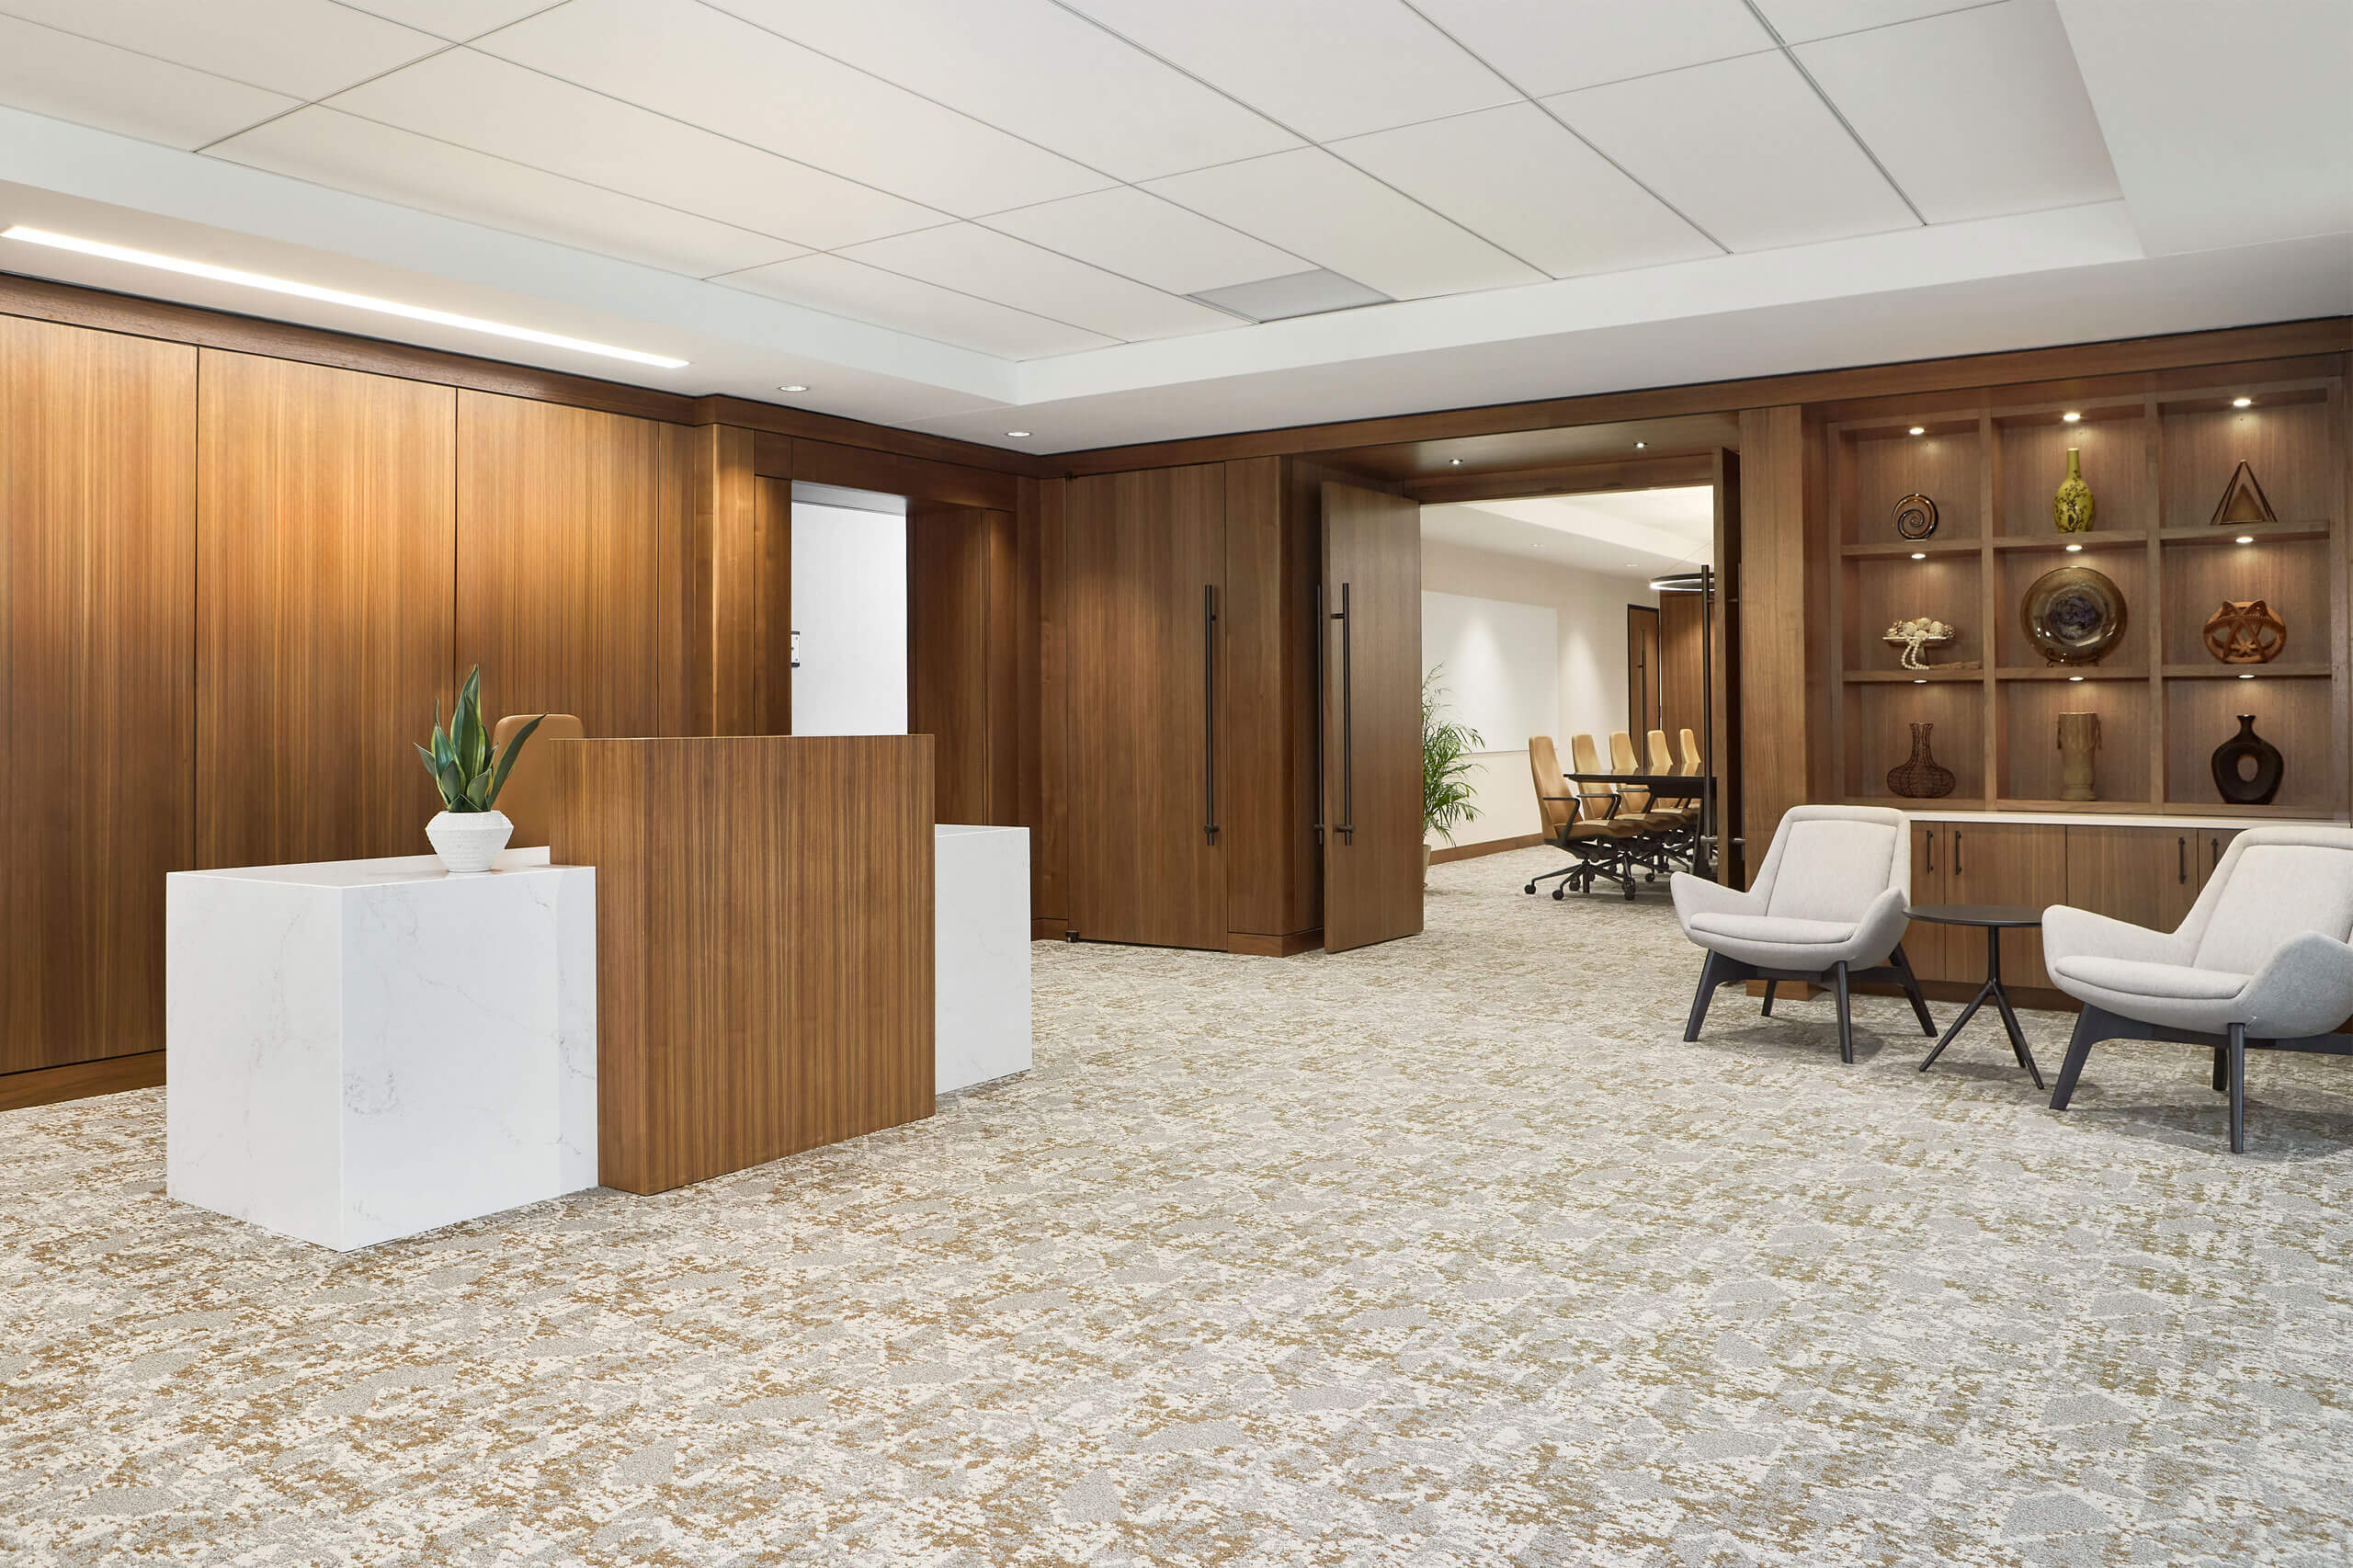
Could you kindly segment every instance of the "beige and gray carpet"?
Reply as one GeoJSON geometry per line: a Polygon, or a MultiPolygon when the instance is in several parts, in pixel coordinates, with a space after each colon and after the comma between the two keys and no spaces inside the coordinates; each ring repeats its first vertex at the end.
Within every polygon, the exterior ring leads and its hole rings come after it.
{"type": "MultiPolygon", "coordinates": [[[[1426,937],[1347,956],[1276,960],[1040,945],[1038,1070],[949,1104],[933,1120],[649,1200],[599,1191],[345,1257],[274,1238],[165,1199],[160,1090],[0,1117],[0,1562],[46,1563],[750,1564],[2341,1564],[2353,1560],[2353,1063],[2256,1059],[2249,1155],[2233,1159],[2199,1052],[2147,1046],[2103,1050],[2070,1114],[2052,1116],[1986,1026],[1922,1076],[1921,1041],[1897,1004],[1865,1002],[1861,1063],[1839,1066],[1824,1001],[1767,1023],[1731,992],[1699,1045],[1678,1040],[1696,964],[1661,903],[1521,897],[1536,850],[1438,869],[1426,937]]],[[[2038,1049],[2056,1066],[2062,1021],[2030,1016],[2038,1049]]]]}

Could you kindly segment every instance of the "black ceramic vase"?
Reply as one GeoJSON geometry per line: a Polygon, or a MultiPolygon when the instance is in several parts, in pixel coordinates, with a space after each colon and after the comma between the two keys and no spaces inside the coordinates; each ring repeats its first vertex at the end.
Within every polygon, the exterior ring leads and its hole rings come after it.
{"type": "Polygon", "coordinates": [[[2240,731],[2212,752],[2211,767],[2215,785],[2223,802],[2245,805],[2261,805],[2272,802],[2281,785],[2285,762],[2279,750],[2254,733],[2255,715],[2238,715],[2240,731]],[[2251,776],[2245,772],[2244,765],[2251,759],[2254,765],[2251,776]]]}

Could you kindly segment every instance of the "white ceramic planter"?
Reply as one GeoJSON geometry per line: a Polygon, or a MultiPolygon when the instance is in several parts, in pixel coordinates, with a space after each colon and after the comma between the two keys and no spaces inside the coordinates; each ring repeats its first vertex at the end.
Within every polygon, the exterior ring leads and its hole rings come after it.
{"type": "Polygon", "coordinates": [[[445,811],[437,814],[426,825],[426,835],[446,870],[452,875],[486,874],[511,837],[514,824],[500,812],[458,813],[445,811]]]}

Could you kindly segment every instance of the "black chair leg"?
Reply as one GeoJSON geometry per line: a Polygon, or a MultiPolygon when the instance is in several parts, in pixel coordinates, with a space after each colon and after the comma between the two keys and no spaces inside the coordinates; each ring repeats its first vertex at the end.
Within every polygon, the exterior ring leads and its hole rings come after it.
{"type": "Polygon", "coordinates": [[[2230,1097],[2229,1122],[2231,1150],[2234,1154],[2245,1153],[2245,1091],[2244,1074],[2245,1049],[2245,1025],[2239,1023],[2228,1025],[2227,1048],[2228,1085],[2230,1097]]]}
{"type": "Polygon", "coordinates": [[[2050,1102],[2052,1110],[2066,1110],[2092,1047],[2100,1036],[2108,1017],[2096,1007],[2086,1005],[2079,1016],[2050,1102]]]}
{"type": "Polygon", "coordinates": [[[1840,1050],[1842,1062],[1850,1065],[1855,1061],[1853,1042],[1847,965],[1840,963],[1833,966],[1832,974],[1836,997],[1840,1050]]]}
{"type": "Polygon", "coordinates": [[[1699,985],[1689,1015],[1684,1038],[1687,1042],[1696,1041],[1716,989],[1727,977],[1723,972],[1729,962],[1721,955],[1710,950],[1704,963],[1699,985]]]}
{"type": "Polygon", "coordinates": [[[2225,1092],[2228,1087],[2228,1051],[2226,1046],[2217,1046],[2213,1051],[2211,1076],[2211,1088],[2216,1092],[2225,1092]]]}
{"type": "Polygon", "coordinates": [[[1768,980],[1765,983],[1765,990],[1761,1010],[1762,1017],[1771,1017],[1779,982],[1774,980],[1768,980]]]}
{"type": "Polygon", "coordinates": [[[1902,947],[1899,943],[1892,951],[1892,961],[1901,973],[1903,986],[1926,1035],[1934,1038],[1938,1032],[1927,1006],[1923,991],[1902,947]]]}

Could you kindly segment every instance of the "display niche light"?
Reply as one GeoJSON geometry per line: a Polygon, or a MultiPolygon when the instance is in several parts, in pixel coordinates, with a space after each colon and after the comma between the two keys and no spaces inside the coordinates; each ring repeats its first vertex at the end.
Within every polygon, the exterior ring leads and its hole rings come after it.
{"type": "Polygon", "coordinates": [[[1006,431],[1006,437],[1013,438],[1026,438],[1031,436],[1031,431],[1024,429],[1017,429],[1006,431]]]}
{"type": "Polygon", "coordinates": [[[1925,426],[1909,426],[1908,434],[1913,437],[1920,437],[1925,436],[1926,432],[1925,426]]]}
{"type": "Polygon", "coordinates": [[[2239,545],[2252,545],[2255,541],[2254,536],[2248,535],[2236,536],[2234,542],[2239,545]]]}
{"type": "Polygon", "coordinates": [[[0,231],[1,238],[306,300],[665,369],[685,369],[687,360],[399,301],[72,236],[18,224],[0,231]]]}
{"type": "Polygon", "coordinates": [[[2250,397],[2242,395],[2232,399],[2232,407],[2239,409],[2244,409],[2251,406],[2253,401],[2250,397]]]}
{"type": "Polygon", "coordinates": [[[2062,418],[2063,423],[2071,424],[2079,423],[2084,415],[2078,411],[2071,411],[2063,412],[2062,418]]]}
{"type": "Polygon", "coordinates": [[[2081,552],[2084,547],[2081,543],[2071,543],[2064,546],[2065,552],[2072,553],[2081,552]]]}
{"type": "Polygon", "coordinates": [[[779,385],[778,391],[787,393],[801,393],[806,392],[811,389],[805,384],[794,383],[779,385]]]}

